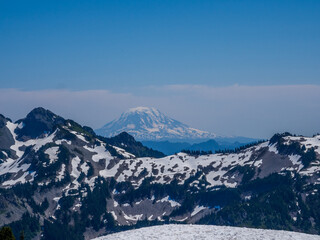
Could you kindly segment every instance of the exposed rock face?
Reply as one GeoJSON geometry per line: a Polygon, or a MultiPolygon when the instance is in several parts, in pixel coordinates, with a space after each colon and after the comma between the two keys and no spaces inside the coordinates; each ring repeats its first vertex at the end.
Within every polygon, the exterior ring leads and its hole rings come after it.
{"type": "MultiPolygon", "coordinates": [[[[11,153],[10,146],[14,144],[14,140],[12,135],[9,130],[6,126],[7,122],[11,120],[4,117],[4,116],[0,114],[0,149],[4,150],[3,151],[7,150],[7,155],[8,155],[10,151],[11,153]]],[[[0,155],[4,155],[3,158],[6,158],[6,156],[4,153],[0,153],[0,155]]]]}
{"type": "Polygon", "coordinates": [[[39,107],[40,108],[36,108],[29,113],[25,119],[22,119],[16,122],[20,125],[19,126],[16,130],[17,136],[18,134],[18,139],[25,140],[40,137],[53,132],[55,127],[60,124],[63,124],[65,120],[59,116],[46,109],[39,107]]]}

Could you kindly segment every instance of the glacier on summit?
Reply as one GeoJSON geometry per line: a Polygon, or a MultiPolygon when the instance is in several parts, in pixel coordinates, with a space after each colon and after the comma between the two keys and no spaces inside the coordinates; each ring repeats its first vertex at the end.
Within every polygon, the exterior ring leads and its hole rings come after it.
{"type": "Polygon", "coordinates": [[[125,131],[131,135],[138,140],[164,140],[173,139],[177,140],[182,139],[208,139],[216,137],[215,134],[193,128],[185,124],[171,118],[162,113],[158,110],[154,108],[144,107],[135,107],[137,108],[132,108],[125,112],[121,114],[119,118],[112,121],[108,123],[101,128],[96,130],[97,134],[107,137],[111,137],[125,131]]]}

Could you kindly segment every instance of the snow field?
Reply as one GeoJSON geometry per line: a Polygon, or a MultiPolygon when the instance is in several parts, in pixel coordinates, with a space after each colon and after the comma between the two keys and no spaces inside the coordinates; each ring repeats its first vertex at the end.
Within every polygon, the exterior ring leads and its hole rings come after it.
{"type": "Polygon", "coordinates": [[[274,230],[256,229],[235,227],[203,225],[164,225],[160,226],[156,226],[137,229],[116,233],[93,239],[94,240],[168,240],[320,240],[320,236],[294,232],[274,230]]]}

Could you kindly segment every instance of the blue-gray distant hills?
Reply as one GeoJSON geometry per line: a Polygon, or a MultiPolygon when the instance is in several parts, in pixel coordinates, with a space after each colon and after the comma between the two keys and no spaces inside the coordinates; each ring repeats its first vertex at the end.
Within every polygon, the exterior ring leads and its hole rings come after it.
{"type": "Polygon", "coordinates": [[[145,146],[162,152],[166,154],[173,154],[182,150],[203,151],[212,151],[237,148],[249,143],[257,141],[257,139],[241,137],[225,137],[217,136],[216,134],[193,128],[181,122],[171,118],[162,113],[158,110],[154,108],[144,107],[138,107],[136,108],[132,108],[125,112],[118,118],[108,123],[99,129],[95,130],[96,134],[106,137],[112,137],[121,133],[122,132],[126,132],[133,136],[137,140],[142,142],[145,146]]]}

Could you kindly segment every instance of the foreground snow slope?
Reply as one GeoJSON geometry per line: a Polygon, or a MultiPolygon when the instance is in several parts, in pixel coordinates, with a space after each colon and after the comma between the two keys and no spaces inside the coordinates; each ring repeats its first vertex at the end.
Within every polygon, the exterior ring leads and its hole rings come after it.
{"type": "Polygon", "coordinates": [[[233,227],[219,226],[197,225],[164,225],[160,226],[156,226],[121,232],[93,239],[94,240],[126,240],[128,239],[133,240],[154,239],[152,240],[180,239],[180,240],[184,239],[188,240],[193,239],[199,239],[206,240],[204,239],[225,240],[289,240],[320,240],[320,236],[294,232],[273,230],[255,229],[233,227]]]}

